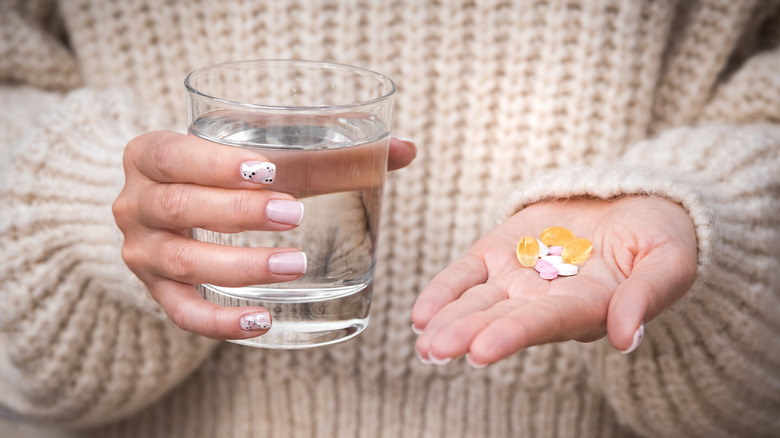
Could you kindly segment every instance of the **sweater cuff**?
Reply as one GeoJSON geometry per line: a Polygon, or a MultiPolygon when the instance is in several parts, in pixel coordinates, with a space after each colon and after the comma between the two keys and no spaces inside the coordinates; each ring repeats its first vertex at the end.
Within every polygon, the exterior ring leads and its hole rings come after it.
{"type": "Polygon", "coordinates": [[[501,222],[523,209],[538,202],[581,197],[607,200],[627,196],[646,196],[663,197],[681,205],[689,215],[695,228],[698,250],[698,266],[697,281],[706,276],[706,269],[713,260],[720,244],[720,238],[715,227],[715,216],[705,203],[702,193],[683,180],[662,170],[623,164],[607,164],[596,166],[579,166],[554,170],[523,184],[522,187],[512,192],[498,213],[498,221],[501,222]]]}

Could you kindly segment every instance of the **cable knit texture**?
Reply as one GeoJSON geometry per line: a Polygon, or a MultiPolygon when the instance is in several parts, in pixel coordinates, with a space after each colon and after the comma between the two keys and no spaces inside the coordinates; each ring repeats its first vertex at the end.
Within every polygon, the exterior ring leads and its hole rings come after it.
{"type": "Polygon", "coordinates": [[[308,1],[0,0],[0,97],[25,108],[0,117],[4,155],[0,199],[0,405],[27,418],[83,430],[84,436],[109,437],[623,437],[648,436],[767,437],[780,435],[780,176],[780,2],[753,0],[672,0],[390,1],[342,0],[308,1]],[[355,64],[388,74],[398,83],[395,133],[414,138],[420,148],[415,164],[391,174],[385,195],[370,327],[355,341],[307,351],[268,351],[199,339],[174,327],[120,260],[121,235],[113,224],[109,207],[122,185],[121,150],[131,137],[149,129],[185,129],[182,78],[192,69],[220,61],[254,58],[308,58],[355,64]],[[423,366],[416,358],[409,314],[418,290],[500,220],[539,200],[590,197],[644,196],[666,197],[684,206],[696,228],[699,251],[697,280],[689,293],[648,325],[645,339],[636,353],[621,356],[604,340],[589,344],[571,342],[530,348],[485,369],[473,370],[462,359],[442,367],[423,366]]]}

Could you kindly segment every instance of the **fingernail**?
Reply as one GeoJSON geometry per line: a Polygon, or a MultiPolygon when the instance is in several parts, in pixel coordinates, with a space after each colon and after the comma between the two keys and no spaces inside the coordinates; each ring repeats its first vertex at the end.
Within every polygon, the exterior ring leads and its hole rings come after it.
{"type": "Polygon", "coordinates": [[[421,363],[422,363],[425,365],[430,365],[434,363],[430,360],[426,359],[421,355],[419,351],[417,351],[417,356],[421,363]]]}
{"type": "Polygon", "coordinates": [[[256,183],[269,184],[273,183],[276,173],[276,168],[275,164],[268,162],[252,161],[248,161],[241,164],[240,172],[242,179],[256,183]]]}
{"type": "Polygon", "coordinates": [[[281,274],[285,275],[290,274],[302,274],[306,272],[307,268],[307,258],[305,253],[301,252],[286,252],[282,253],[273,254],[268,261],[269,270],[275,274],[281,274]]]}
{"type": "Polygon", "coordinates": [[[242,330],[249,331],[253,331],[266,330],[271,328],[271,318],[269,312],[257,312],[242,316],[239,321],[242,330]]]}
{"type": "Polygon", "coordinates": [[[632,345],[627,349],[620,352],[623,354],[628,354],[634,351],[638,347],[642,340],[644,336],[645,329],[644,320],[635,332],[633,338],[632,345]]]}
{"type": "Polygon", "coordinates": [[[413,139],[406,137],[396,137],[397,140],[407,144],[411,146],[413,150],[414,156],[416,157],[418,149],[417,148],[416,143],[413,139]]]}
{"type": "Polygon", "coordinates": [[[299,225],[303,218],[304,206],[301,202],[295,201],[274,199],[269,201],[266,206],[265,212],[268,219],[274,222],[291,225],[299,225]]]}
{"type": "Polygon", "coordinates": [[[485,368],[488,365],[486,364],[479,364],[474,362],[471,357],[470,354],[467,353],[466,355],[466,359],[469,364],[472,368],[479,369],[485,368]]]}
{"type": "Polygon", "coordinates": [[[411,326],[412,331],[417,335],[420,335],[422,332],[422,330],[417,328],[413,323],[411,326]]]}
{"type": "Polygon", "coordinates": [[[446,358],[440,359],[435,357],[434,355],[430,354],[429,357],[431,362],[436,365],[445,365],[451,362],[453,358],[446,358]]]}

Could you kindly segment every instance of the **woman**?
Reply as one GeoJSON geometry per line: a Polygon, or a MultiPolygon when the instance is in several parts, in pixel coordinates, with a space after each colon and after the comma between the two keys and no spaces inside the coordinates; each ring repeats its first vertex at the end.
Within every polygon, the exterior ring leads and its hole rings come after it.
{"type": "MultiPolygon", "coordinates": [[[[729,1],[361,2],[185,2],[67,0],[4,3],[2,79],[5,103],[3,147],[8,149],[2,195],[2,380],[0,404],[21,416],[106,436],[769,436],[780,432],[778,354],[778,200],[780,71],[780,7],[777,2],[729,1]],[[241,329],[238,309],[215,309],[191,293],[195,269],[165,269],[178,261],[157,251],[181,223],[150,224],[142,219],[157,211],[148,187],[189,181],[153,179],[140,158],[164,145],[170,159],[196,140],[163,130],[184,130],[181,80],[190,69],[222,61],[253,58],[327,59],[384,72],[398,83],[395,132],[412,137],[420,147],[414,164],[392,173],[385,197],[371,324],[356,340],[328,348],[289,352],[254,349],[210,340],[258,335],[241,329]],[[546,281],[513,260],[518,239],[560,224],[593,241],[594,252],[576,277],[546,281]],[[148,255],[127,258],[129,245],[148,255]]],[[[409,162],[414,148],[396,141],[397,168],[409,162]]]]}

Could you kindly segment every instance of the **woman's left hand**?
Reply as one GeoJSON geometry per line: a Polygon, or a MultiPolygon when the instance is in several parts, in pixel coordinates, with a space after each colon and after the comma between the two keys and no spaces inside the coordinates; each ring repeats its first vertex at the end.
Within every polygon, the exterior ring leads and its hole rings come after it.
{"type": "Polygon", "coordinates": [[[633,349],[641,338],[644,322],[652,319],[682,296],[694,282],[697,268],[697,250],[695,230],[689,216],[680,205],[663,198],[643,196],[613,200],[579,199],[538,203],[523,209],[479,239],[465,255],[439,273],[421,293],[412,311],[413,328],[421,333],[417,341],[417,348],[422,360],[442,363],[465,354],[473,365],[481,366],[501,360],[528,346],[567,340],[592,341],[608,335],[613,346],[622,351],[633,349]],[[575,276],[544,280],[535,269],[521,266],[516,257],[516,245],[526,234],[538,238],[543,230],[553,225],[565,226],[578,236],[592,240],[593,252],[575,276]]]}

